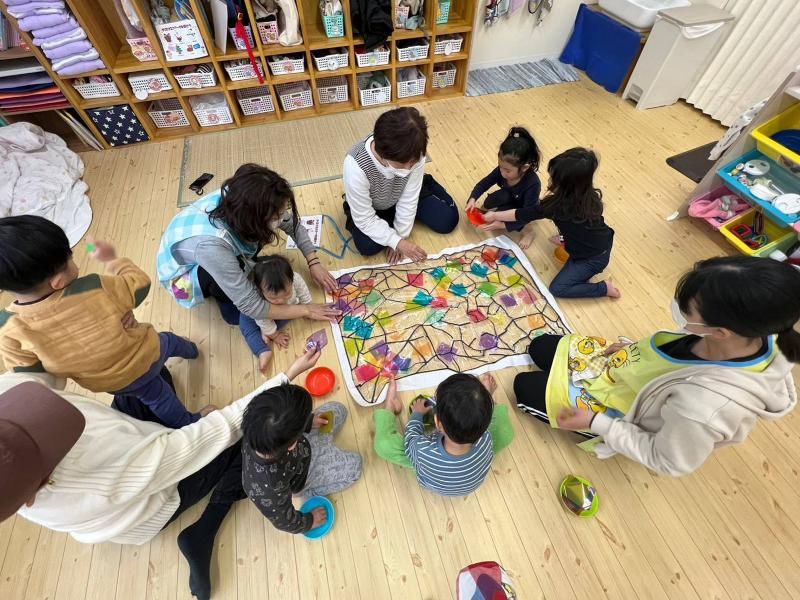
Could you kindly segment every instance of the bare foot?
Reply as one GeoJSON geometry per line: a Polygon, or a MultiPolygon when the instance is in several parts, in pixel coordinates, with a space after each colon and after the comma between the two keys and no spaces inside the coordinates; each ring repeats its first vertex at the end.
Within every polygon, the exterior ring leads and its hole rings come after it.
{"type": "Polygon", "coordinates": [[[390,411],[396,415],[399,415],[402,411],[403,407],[402,403],[396,394],[388,394],[387,398],[384,404],[386,409],[390,411]]]}
{"type": "Polygon", "coordinates": [[[563,244],[563,237],[559,234],[549,237],[548,239],[550,243],[556,246],[564,245],[563,244]]]}
{"type": "Polygon", "coordinates": [[[524,250],[529,248],[534,240],[535,236],[534,232],[526,227],[526,229],[524,230],[519,242],[519,247],[524,250]]]}
{"type": "Polygon", "coordinates": [[[610,280],[606,280],[607,292],[606,296],[613,299],[617,299],[621,298],[621,293],[619,289],[615,286],[613,284],[610,280]]]}
{"type": "Polygon", "coordinates": [[[273,354],[271,350],[267,350],[258,356],[259,368],[260,372],[265,376],[273,354]]]}

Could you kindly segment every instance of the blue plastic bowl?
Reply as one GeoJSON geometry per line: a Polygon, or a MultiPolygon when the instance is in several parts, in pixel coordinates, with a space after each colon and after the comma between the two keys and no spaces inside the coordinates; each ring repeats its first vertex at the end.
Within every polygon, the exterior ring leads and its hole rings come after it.
{"type": "Polygon", "coordinates": [[[326,536],[332,528],[335,520],[335,511],[334,506],[325,496],[315,496],[308,499],[300,508],[300,512],[309,513],[314,509],[318,507],[324,507],[328,517],[326,523],[319,527],[310,530],[303,535],[309,539],[320,539],[326,536]]]}

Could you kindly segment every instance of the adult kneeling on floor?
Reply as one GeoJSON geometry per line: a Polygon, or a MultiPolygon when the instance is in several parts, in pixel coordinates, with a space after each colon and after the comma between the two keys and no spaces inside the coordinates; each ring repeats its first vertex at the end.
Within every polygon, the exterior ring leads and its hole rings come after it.
{"type": "Polygon", "coordinates": [[[345,158],[343,169],[345,196],[344,209],[346,217],[346,227],[352,234],[356,249],[364,256],[373,256],[386,249],[389,264],[395,264],[404,258],[419,261],[427,259],[427,251],[408,239],[417,219],[439,234],[451,233],[458,224],[459,212],[451,196],[431,175],[424,173],[428,140],[427,122],[415,107],[402,107],[385,112],[376,121],[373,133],[353,147],[345,158]]]}
{"type": "Polygon", "coordinates": [[[759,419],[777,419],[791,412],[798,402],[791,370],[800,359],[800,334],[795,330],[800,314],[800,272],[791,265],[764,258],[738,256],[714,258],[700,262],[679,280],[671,306],[676,329],[660,331],[638,342],[610,343],[601,338],[578,335],[537,337],[531,343],[529,353],[540,371],[521,373],[515,377],[514,388],[519,408],[558,428],[584,432],[588,436],[602,436],[602,442],[594,450],[602,459],[619,453],[659,473],[677,476],[690,473],[700,467],[717,447],[743,442],[759,419]]]}

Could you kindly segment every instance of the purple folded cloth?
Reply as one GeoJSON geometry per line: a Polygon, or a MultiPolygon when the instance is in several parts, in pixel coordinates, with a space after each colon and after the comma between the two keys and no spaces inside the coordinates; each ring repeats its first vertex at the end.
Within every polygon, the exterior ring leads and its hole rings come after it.
{"type": "Polygon", "coordinates": [[[41,38],[45,39],[71,31],[79,27],[78,23],[73,16],[70,16],[68,21],[54,26],[39,28],[37,28],[31,31],[32,35],[36,38],[41,38]]]}
{"type": "Polygon", "coordinates": [[[99,54],[93,47],[92,48],[79,54],[75,54],[52,61],[52,69],[58,72],[61,69],[80,62],[89,61],[99,59],[99,54]]]}
{"type": "Polygon", "coordinates": [[[54,61],[58,59],[62,59],[73,55],[80,54],[93,49],[92,44],[86,39],[50,49],[44,50],[44,54],[49,58],[54,61]]]}
{"type": "Polygon", "coordinates": [[[49,38],[37,39],[34,40],[34,44],[45,50],[53,49],[70,43],[80,41],[86,39],[87,37],[83,29],[79,27],[77,28],[65,33],[59,34],[49,38]]]}
{"type": "Polygon", "coordinates": [[[44,15],[34,15],[25,17],[19,20],[18,23],[20,29],[27,32],[37,29],[55,26],[67,22],[71,16],[63,12],[58,14],[44,15]]]}
{"type": "Polygon", "coordinates": [[[55,71],[61,76],[72,76],[106,68],[105,64],[100,60],[90,60],[79,62],[55,71]]]}
{"type": "Polygon", "coordinates": [[[8,6],[8,13],[18,19],[28,15],[37,14],[52,14],[55,12],[61,12],[65,11],[64,1],[55,0],[44,0],[40,1],[33,1],[20,5],[8,6]]]}

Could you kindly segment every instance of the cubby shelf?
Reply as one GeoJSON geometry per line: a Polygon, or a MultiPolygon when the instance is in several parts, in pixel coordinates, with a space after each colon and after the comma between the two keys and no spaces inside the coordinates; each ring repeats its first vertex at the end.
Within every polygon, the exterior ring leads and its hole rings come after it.
{"type": "MultiPolygon", "coordinates": [[[[328,39],[323,27],[318,0],[296,0],[303,44],[289,47],[263,44],[255,28],[253,53],[264,70],[264,84],[256,79],[231,81],[224,67],[225,62],[249,57],[248,52],[235,49],[230,38],[224,54],[215,45],[213,32],[201,17],[196,20],[209,56],[180,61],[167,61],[154,27],[149,21],[149,0],[131,0],[157,56],[157,61],[141,62],[133,56],[112,0],[68,0],[67,4],[106,64],[107,69],[69,77],[60,77],[49,68],[49,62],[32,43],[28,35],[23,33],[23,38],[76,110],[106,149],[110,147],[102,138],[86,111],[107,106],[129,104],[152,141],[170,140],[194,134],[358,110],[362,108],[356,81],[358,74],[385,70],[392,85],[392,102],[378,106],[404,105],[429,100],[463,95],[465,91],[477,0],[452,0],[450,18],[448,24],[436,24],[437,0],[425,2],[425,30],[395,30],[386,43],[390,53],[390,64],[358,68],[354,50],[365,42],[354,34],[350,14],[350,0],[343,0],[345,36],[328,39]],[[188,98],[207,93],[223,94],[235,120],[232,124],[201,127],[191,110],[188,98]],[[191,125],[185,127],[158,129],[146,111],[153,100],[177,98],[191,125]],[[83,99],[71,85],[74,78],[110,74],[121,94],[114,97],[83,99]],[[275,85],[302,81],[310,83],[314,106],[301,110],[283,111],[275,85]],[[180,66],[205,64],[212,65],[216,79],[214,87],[184,89],[175,81],[174,70],[180,66]],[[136,99],[127,78],[151,70],[162,71],[173,89],[148,96],[146,100],[136,99]],[[245,115],[237,102],[236,91],[262,86],[268,87],[275,111],[270,113],[245,115]],[[397,97],[397,70],[413,66],[420,69],[427,79],[425,94],[401,99],[397,97]],[[346,102],[320,105],[317,90],[318,80],[342,75],[347,81],[349,97],[346,102]],[[303,72],[275,76],[269,70],[267,58],[285,54],[304,54],[306,67],[303,72]],[[348,67],[332,71],[317,69],[311,51],[343,48],[349,55],[348,67]],[[430,48],[427,58],[411,62],[400,62],[397,58],[397,44],[427,38],[430,48]],[[441,89],[432,88],[432,76],[435,65],[449,61],[457,66],[455,85],[441,89]],[[460,33],[464,38],[460,52],[447,56],[433,54],[437,37],[460,33]]],[[[255,23],[251,0],[240,0],[251,22],[255,23]]],[[[202,15],[198,0],[188,0],[195,15],[202,15]]],[[[7,13],[4,3],[0,3],[0,8],[12,24],[17,24],[7,13]]]]}

